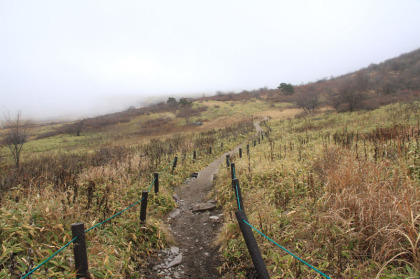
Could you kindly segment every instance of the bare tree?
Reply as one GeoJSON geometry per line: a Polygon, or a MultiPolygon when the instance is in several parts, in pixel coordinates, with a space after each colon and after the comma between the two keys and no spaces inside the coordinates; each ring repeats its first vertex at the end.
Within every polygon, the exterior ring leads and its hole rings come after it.
{"type": "Polygon", "coordinates": [[[304,109],[305,112],[315,111],[321,104],[319,98],[319,94],[314,87],[309,87],[304,89],[296,95],[296,105],[300,108],[304,109]]]}
{"type": "Polygon", "coordinates": [[[20,159],[21,153],[23,146],[26,142],[28,137],[28,121],[22,120],[21,112],[18,112],[14,118],[9,113],[5,116],[3,125],[4,131],[4,136],[3,143],[7,146],[11,153],[16,166],[18,169],[20,166],[20,159]]]}
{"type": "Polygon", "coordinates": [[[352,112],[359,107],[362,102],[364,97],[363,93],[359,91],[357,85],[356,85],[354,80],[345,80],[339,87],[339,93],[337,101],[338,105],[341,106],[342,104],[346,105],[348,109],[352,112]]]}
{"type": "Polygon", "coordinates": [[[190,106],[185,106],[181,108],[177,114],[177,117],[182,118],[184,118],[186,125],[189,125],[192,117],[198,116],[201,113],[196,109],[195,109],[190,106]]]}

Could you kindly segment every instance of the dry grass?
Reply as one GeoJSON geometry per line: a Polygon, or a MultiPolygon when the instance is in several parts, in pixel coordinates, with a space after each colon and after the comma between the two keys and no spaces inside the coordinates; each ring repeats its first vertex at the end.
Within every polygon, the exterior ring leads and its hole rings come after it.
{"type": "MultiPolygon", "coordinates": [[[[419,164],[420,154],[418,122],[418,109],[402,105],[394,105],[374,111],[348,114],[325,113],[291,118],[279,121],[272,120],[267,124],[273,129],[269,137],[254,148],[251,143],[251,158],[233,159],[240,182],[248,219],[256,227],[273,239],[333,278],[403,278],[420,276],[419,256],[420,240],[419,164]]],[[[222,170],[217,177],[215,195],[226,211],[226,222],[219,240],[226,261],[223,267],[227,278],[246,278],[248,272],[244,265],[252,265],[232,212],[237,211],[234,194],[231,190],[229,172],[222,170]]],[[[314,278],[315,274],[264,239],[256,238],[272,278],[314,278]]]]}
{"type": "Polygon", "coordinates": [[[344,232],[337,241],[344,243],[354,242],[353,253],[362,258],[369,258],[383,265],[396,261],[402,261],[416,269],[420,268],[419,254],[420,224],[420,209],[418,185],[404,173],[403,169],[393,169],[389,167],[389,162],[383,161],[379,164],[372,161],[363,161],[357,160],[354,153],[346,150],[334,148],[326,150],[327,163],[320,168],[326,182],[326,193],[323,198],[326,221],[341,227],[344,232]],[[331,166],[331,153],[337,158],[331,166]]]}

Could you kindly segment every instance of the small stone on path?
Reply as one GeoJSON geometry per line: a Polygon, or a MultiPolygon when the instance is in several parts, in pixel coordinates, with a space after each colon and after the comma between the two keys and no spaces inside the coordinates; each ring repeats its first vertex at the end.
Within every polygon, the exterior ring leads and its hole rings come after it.
{"type": "Polygon", "coordinates": [[[173,246],[169,249],[171,249],[171,253],[174,255],[178,255],[179,254],[179,250],[181,249],[177,248],[179,247],[173,246]]]}
{"type": "Polygon", "coordinates": [[[213,221],[218,221],[220,218],[221,217],[215,216],[210,216],[209,219],[213,221]]]}
{"type": "Polygon", "coordinates": [[[217,207],[215,206],[217,205],[210,203],[199,203],[201,204],[197,204],[193,205],[192,212],[198,212],[202,211],[211,210],[217,207]]]}
{"type": "Polygon", "coordinates": [[[176,209],[170,213],[168,217],[170,218],[174,218],[178,217],[181,213],[181,210],[180,209],[176,209]]]}
{"type": "Polygon", "coordinates": [[[182,253],[181,253],[176,257],[175,258],[175,259],[167,265],[167,268],[170,268],[177,265],[182,263],[182,253]]]}

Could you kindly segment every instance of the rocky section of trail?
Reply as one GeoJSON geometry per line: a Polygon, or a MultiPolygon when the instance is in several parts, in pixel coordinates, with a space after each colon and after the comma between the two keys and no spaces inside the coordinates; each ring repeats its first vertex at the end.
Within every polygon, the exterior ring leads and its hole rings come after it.
{"type": "Polygon", "coordinates": [[[174,197],[178,207],[167,216],[167,224],[176,241],[176,245],[168,250],[163,250],[158,254],[158,258],[147,277],[150,278],[220,278],[221,276],[217,269],[221,264],[221,259],[218,251],[218,247],[214,245],[214,240],[218,232],[223,221],[223,215],[219,206],[215,201],[207,200],[207,196],[213,185],[212,181],[214,174],[216,174],[220,165],[224,160],[226,153],[198,173],[198,178],[188,179],[185,183],[174,197]],[[177,261],[173,262],[177,256],[177,261]]]}
{"type": "MultiPolygon", "coordinates": [[[[173,197],[177,203],[178,207],[167,216],[167,224],[176,242],[176,246],[163,250],[158,253],[158,258],[150,265],[150,269],[146,275],[147,278],[163,278],[167,279],[178,278],[204,278],[209,279],[222,277],[217,268],[222,265],[222,259],[219,251],[219,247],[214,244],[217,235],[223,223],[224,217],[220,206],[215,201],[207,200],[208,193],[213,188],[213,177],[217,172],[219,167],[225,160],[227,154],[236,153],[242,145],[238,145],[233,151],[224,154],[198,173],[198,177],[188,179],[173,197]]],[[[254,123],[258,134],[262,130],[258,123],[254,123]]]]}

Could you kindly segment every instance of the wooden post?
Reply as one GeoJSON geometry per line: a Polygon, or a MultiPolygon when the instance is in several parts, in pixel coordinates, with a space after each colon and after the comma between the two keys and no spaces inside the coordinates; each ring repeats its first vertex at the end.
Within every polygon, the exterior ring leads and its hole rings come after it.
{"type": "Polygon", "coordinates": [[[148,197],[148,193],[147,191],[143,191],[142,194],[141,207],[140,214],[140,218],[141,222],[144,222],[146,219],[147,209],[148,197]]]}
{"type": "Polygon", "coordinates": [[[231,177],[232,179],[236,178],[235,175],[235,163],[231,163],[230,168],[231,166],[231,177]]]}
{"type": "Polygon", "coordinates": [[[247,155],[249,158],[249,151],[250,147],[249,149],[249,143],[246,148],[247,150],[247,155]]]}
{"type": "Polygon", "coordinates": [[[172,174],[173,174],[175,169],[177,165],[177,163],[178,157],[176,156],[174,160],[174,162],[172,168],[172,174]]]}
{"type": "Polygon", "coordinates": [[[72,235],[73,238],[78,237],[74,242],[74,255],[76,274],[76,278],[91,278],[88,269],[88,261],[86,249],[85,232],[84,223],[76,223],[71,225],[72,235]]]}
{"type": "Polygon", "coordinates": [[[229,168],[230,164],[230,156],[228,153],[226,156],[226,167],[229,168]]]}
{"type": "Polygon", "coordinates": [[[254,140],[253,145],[254,143],[254,148],[256,145],[256,140],[254,140]]]}
{"type": "Polygon", "coordinates": [[[239,157],[242,158],[242,148],[239,148],[239,157]]]}
{"type": "Polygon", "coordinates": [[[238,210],[241,210],[245,212],[245,210],[242,198],[241,191],[239,183],[239,179],[238,178],[234,178],[233,180],[232,178],[232,187],[236,197],[236,201],[238,206],[238,210]]]}
{"type": "Polygon", "coordinates": [[[252,230],[243,220],[248,221],[244,211],[236,211],[235,214],[240,228],[253,262],[254,266],[256,269],[260,279],[265,279],[270,278],[269,274],[267,270],[254,236],[252,230]]]}
{"type": "Polygon", "coordinates": [[[159,173],[155,172],[157,173],[154,173],[154,188],[156,195],[159,191],[159,173]]]}
{"type": "Polygon", "coordinates": [[[212,147],[209,147],[209,153],[211,156],[212,152],[212,147]]]}
{"type": "Polygon", "coordinates": [[[193,154],[193,160],[196,160],[196,151],[194,149],[193,154]]]}

